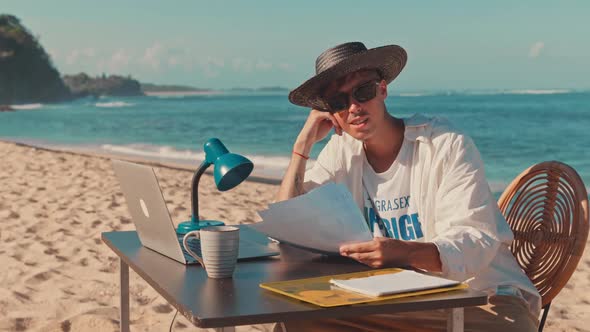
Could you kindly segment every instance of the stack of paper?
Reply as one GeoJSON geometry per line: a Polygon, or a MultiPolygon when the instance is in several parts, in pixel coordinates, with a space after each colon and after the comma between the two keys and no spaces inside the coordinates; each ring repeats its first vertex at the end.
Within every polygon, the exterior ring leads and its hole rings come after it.
{"type": "Polygon", "coordinates": [[[340,245],[351,242],[371,241],[372,237],[370,230],[351,194],[345,186],[341,184],[328,183],[309,192],[289,200],[271,204],[268,210],[258,212],[264,221],[251,225],[252,227],[272,238],[304,248],[325,253],[338,254],[340,245]]]}
{"type": "Polygon", "coordinates": [[[412,271],[403,271],[395,273],[378,275],[366,277],[342,280],[335,279],[331,279],[330,283],[344,289],[355,292],[375,297],[401,293],[455,286],[461,283],[456,281],[428,275],[423,274],[412,271]]]}

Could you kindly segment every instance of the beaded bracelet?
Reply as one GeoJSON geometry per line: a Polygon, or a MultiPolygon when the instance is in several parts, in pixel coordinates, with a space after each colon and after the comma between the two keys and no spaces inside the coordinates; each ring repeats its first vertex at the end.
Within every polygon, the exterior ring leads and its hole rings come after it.
{"type": "Polygon", "coordinates": [[[302,154],[295,151],[293,151],[293,154],[295,154],[303,158],[303,159],[308,160],[309,158],[309,156],[306,156],[302,154]]]}

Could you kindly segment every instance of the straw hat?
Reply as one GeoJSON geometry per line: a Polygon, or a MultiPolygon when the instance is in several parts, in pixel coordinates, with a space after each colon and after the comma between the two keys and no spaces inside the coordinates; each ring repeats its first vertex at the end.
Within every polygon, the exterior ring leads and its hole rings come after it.
{"type": "Polygon", "coordinates": [[[298,87],[290,92],[289,97],[290,102],[297,105],[324,110],[328,108],[325,104],[320,95],[322,89],[326,87],[329,83],[350,73],[363,69],[376,69],[380,72],[382,79],[389,83],[395,79],[401,71],[405,65],[407,60],[407,55],[404,49],[396,45],[391,45],[368,49],[360,42],[350,42],[333,47],[323,52],[316,60],[316,75],[309,79],[298,87]]]}

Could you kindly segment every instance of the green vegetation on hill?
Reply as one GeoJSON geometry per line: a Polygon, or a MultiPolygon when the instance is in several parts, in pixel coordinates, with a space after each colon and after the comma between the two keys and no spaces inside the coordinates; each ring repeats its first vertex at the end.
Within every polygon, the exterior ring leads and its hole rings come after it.
{"type": "Polygon", "coordinates": [[[35,37],[21,23],[17,17],[10,15],[0,15],[0,104],[8,104],[38,102],[53,102],[70,98],[70,92],[62,80],[59,73],[54,67],[48,55],[35,37]]]}
{"type": "Polygon", "coordinates": [[[68,87],[74,97],[97,96],[105,95],[118,96],[138,96],[143,95],[140,83],[130,77],[124,77],[116,75],[94,77],[91,77],[84,73],[80,73],[75,75],[65,75],[63,78],[65,83],[68,87]]]}
{"type": "MultiPolygon", "coordinates": [[[[147,92],[204,92],[212,90],[179,85],[159,85],[147,83],[139,83],[136,79],[116,75],[92,77],[84,73],[62,77],[37,39],[27,28],[23,26],[18,18],[12,15],[0,14],[0,106],[0,110],[5,111],[12,110],[6,105],[25,103],[57,102],[81,97],[106,95],[115,96],[139,96],[147,92]]],[[[289,90],[281,87],[265,87],[257,89],[237,88],[230,90],[237,92],[283,92],[289,90]]]]}
{"type": "Polygon", "coordinates": [[[84,73],[73,75],[67,75],[62,78],[52,63],[50,58],[38,41],[27,28],[23,26],[17,17],[10,15],[0,15],[0,105],[6,105],[22,103],[57,102],[79,97],[107,95],[120,96],[134,96],[143,95],[139,82],[129,77],[124,77],[115,75],[98,77],[91,77],[84,73]]]}

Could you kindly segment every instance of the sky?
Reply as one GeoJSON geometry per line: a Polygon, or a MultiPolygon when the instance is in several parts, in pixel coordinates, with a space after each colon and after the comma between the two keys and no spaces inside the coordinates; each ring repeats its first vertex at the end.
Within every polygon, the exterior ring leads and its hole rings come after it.
{"type": "Polygon", "coordinates": [[[398,91],[517,89],[590,89],[590,1],[503,1],[346,1],[272,1],[268,0],[252,1],[160,1],[146,0],[110,1],[59,0],[47,1],[1,0],[0,12],[14,15],[37,36],[62,74],[85,72],[92,75],[107,74],[129,75],[143,82],[190,85],[201,88],[226,89],[234,87],[259,87],[278,86],[294,88],[314,74],[316,57],[327,48],[349,41],[361,41],[369,48],[392,44],[401,45],[408,52],[408,64],[390,88],[398,91]]]}

